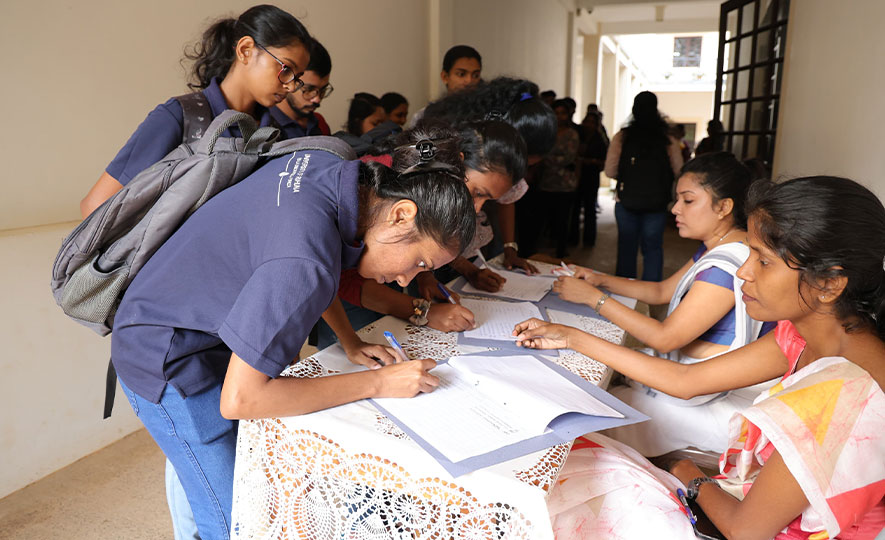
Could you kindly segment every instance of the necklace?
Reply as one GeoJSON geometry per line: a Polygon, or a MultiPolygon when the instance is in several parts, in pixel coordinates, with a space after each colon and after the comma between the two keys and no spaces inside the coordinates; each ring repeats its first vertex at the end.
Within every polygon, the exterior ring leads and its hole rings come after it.
{"type": "Polygon", "coordinates": [[[723,240],[733,232],[734,232],[735,229],[730,229],[728,232],[718,239],[717,244],[721,243],[722,241],[723,240]]]}

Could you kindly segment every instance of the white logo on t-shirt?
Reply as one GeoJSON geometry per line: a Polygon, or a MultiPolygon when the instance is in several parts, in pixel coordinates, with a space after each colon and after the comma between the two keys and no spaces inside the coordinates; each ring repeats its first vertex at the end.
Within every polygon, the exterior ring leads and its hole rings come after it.
{"type": "Polygon", "coordinates": [[[292,194],[300,192],[301,184],[302,179],[310,161],[311,153],[306,153],[298,156],[296,151],[289,159],[286,164],[285,170],[279,173],[280,180],[278,185],[277,206],[280,206],[280,195],[282,188],[284,177],[286,180],[285,184],[287,188],[292,190],[292,194]]]}

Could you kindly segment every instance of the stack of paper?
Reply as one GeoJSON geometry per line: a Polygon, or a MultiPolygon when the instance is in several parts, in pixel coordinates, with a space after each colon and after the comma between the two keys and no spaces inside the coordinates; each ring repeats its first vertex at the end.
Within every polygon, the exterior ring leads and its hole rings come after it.
{"type": "Polygon", "coordinates": [[[536,302],[540,300],[549,292],[552,287],[552,280],[536,276],[530,276],[520,273],[504,270],[495,269],[495,272],[505,278],[506,282],[502,286],[500,290],[496,292],[490,292],[481,290],[474,287],[470,284],[466,283],[461,290],[466,293],[506,298],[536,302]]]}

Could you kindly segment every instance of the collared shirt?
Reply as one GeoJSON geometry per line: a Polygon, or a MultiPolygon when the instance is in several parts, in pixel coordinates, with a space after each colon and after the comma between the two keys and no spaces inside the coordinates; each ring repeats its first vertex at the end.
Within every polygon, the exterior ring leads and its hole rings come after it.
{"type": "Polygon", "coordinates": [[[318,114],[312,112],[308,117],[307,126],[304,127],[299,123],[291,118],[276,106],[269,110],[271,116],[281,130],[284,139],[288,139],[309,136],[329,135],[329,133],[323,133],[318,114]]]}
{"type": "Polygon", "coordinates": [[[201,206],[143,267],[126,292],[117,312],[112,337],[112,361],[121,380],[137,394],[156,403],[169,383],[184,397],[198,393],[223,380],[232,351],[265,376],[276,377],[296,358],[310,330],[337,293],[341,270],[355,266],[364,247],[356,241],[358,206],[358,161],[344,161],[324,151],[302,151],[273,159],[239,183],[227,189],[201,206]]]}
{"type": "MultiPolygon", "coordinates": [[[[152,110],[131,136],[106,169],[107,173],[121,183],[125,185],[140,172],[159,161],[182,142],[183,111],[179,101],[174,97],[152,110]]],[[[229,108],[220,89],[218,78],[213,78],[209,86],[202,91],[210,106],[213,119],[229,108]]],[[[271,114],[267,109],[256,103],[253,116],[259,120],[260,126],[271,125],[271,114]]],[[[240,136],[239,129],[233,125],[221,136],[240,136]]]]}

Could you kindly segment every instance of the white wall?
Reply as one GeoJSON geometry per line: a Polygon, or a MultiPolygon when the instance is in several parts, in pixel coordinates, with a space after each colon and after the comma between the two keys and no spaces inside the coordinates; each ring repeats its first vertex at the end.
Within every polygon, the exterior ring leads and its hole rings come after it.
{"type": "Polygon", "coordinates": [[[882,97],[885,86],[885,37],[880,25],[885,18],[885,3],[880,0],[854,0],[850,5],[823,0],[792,1],[788,30],[788,43],[774,164],[774,175],[834,174],[852,178],[872,188],[881,198],[885,197],[885,166],[882,127],[885,123],[885,102],[882,97]]]}
{"type": "MultiPolygon", "coordinates": [[[[101,419],[105,374],[110,342],[66,318],[54,304],[48,285],[51,265],[63,237],[75,226],[81,199],[148,111],[168,97],[186,92],[184,71],[178,63],[184,44],[196,39],[212,18],[244,12],[254,1],[210,0],[131,2],[48,0],[38,6],[24,0],[5,0],[0,9],[0,44],[5,52],[0,61],[3,73],[0,100],[4,105],[4,129],[0,131],[2,197],[0,201],[0,337],[4,350],[0,366],[0,498],[122,437],[140,426],[120,392],[115,414],[109,422],[101,419]]],[[[282,0],[275,3],[292,11],[329,48],[333,61],[332,81],[336,90],[320,109],[334,129],[345,121],[348,99],[357,91],[400,91],[413,103],[424,103],[428,95],[427,3],[408,0],[374,0],[371,4],[355,0],[282,0]]]]}
{"type": "MultiPolygon", "coordinates": [[[[542,90],[553,89],[559,97],[569,95],[571,90],[568,86],[571,61],[568,57],[569,40],[575,38],[569,27],[569,8],[555,0],[451,0],[453,26],[450,41],[442,49],[443,54],[451,45],[462,44],[471,45],[479,51],[483,59],[483,78],[487,80],[499,75],[517,76],[534,81],[542,90]]],[[[435,68],[437,74],[441,68],[442,56],[435,68]]]]}

